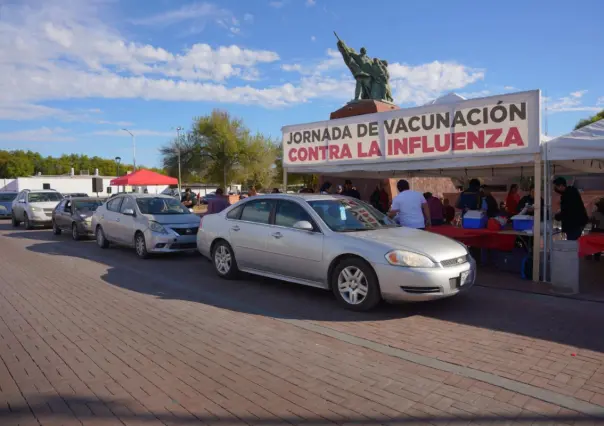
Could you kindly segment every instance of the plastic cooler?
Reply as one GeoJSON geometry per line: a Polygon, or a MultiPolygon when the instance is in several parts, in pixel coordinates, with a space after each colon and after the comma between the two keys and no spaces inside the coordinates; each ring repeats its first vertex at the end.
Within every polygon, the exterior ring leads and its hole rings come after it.
{"type": "Polygon", "coordinates": [[[466,213],[463,217],[462,222],[462,227],[466,229],[482,229],[486,228],[488,219],[484,211],[471,210],[466,213]]]}
{"type": "Polygon", "coordinates": [[[523,215],[516,215],[511,218],[513,225],[513,229],[517,231],[522,231],[533,230],[534,218],[533,216],[523,215]]]}

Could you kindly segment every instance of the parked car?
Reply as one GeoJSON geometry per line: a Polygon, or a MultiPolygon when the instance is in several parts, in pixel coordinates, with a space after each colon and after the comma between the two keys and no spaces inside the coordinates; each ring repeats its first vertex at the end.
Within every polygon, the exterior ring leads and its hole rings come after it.
{"type": "Polygon", "coordinates": [[[18,193],[17,197],[13,200],[11,216],[13,226],[17,227],[22,223],[24,223],[25,228],[29,230],[38,225],[50,226],[52,222],[52,213],[57,204],[63,199],[62,195],[58,192],[54,190],[31,190],[27,189],[18,193]]]}
{"type": "Polygon", "coordinates": [[[61,201],[54,210],[52,214],[52,226],[54,235],[59,235],[64,231],[69,231],[73,239],[77,241],[82,237],[89,237],[94,235],[91,219],[94,212],[104,203],[105,199],[94,197],[81,197],[77,198],[67,198],[61,201]]]}
{"type": "Polygon", "coordinates": [[[12,201],[17,197],[17,192],[0,192],[0,219],[6,219],[11,218],[12,214],[12,201]]]}
{"type": "Polygon", "coordinates": [[[476,265],[465,246],[451,239],[432,233],[398,226],[386,216],[367,204],[358,200],[341,196],[306,194],[274,194],[244,199],[220,213],[203,217],[197,237],[198,251],[211,260],[219,277],[234,279],[239,271],[332,290],[339,302],[349,309],[362,311],[372,309],[383,299],[390,301],[425,301],[453,296],[468,289],[474,284],[476,265]]]}
{"type": "Polygon", "coordinates": [[[134,247],[139,258],[147,258],[150,254],[187,251],[196,251],[196,235],[201,219],[173,197],[165,195],[139,194],[128,194],[114,197],[98,208],[92,216],[92,227],[95,233],[97,244],[102,248],[107,248],[110,243],[134,247]]]}

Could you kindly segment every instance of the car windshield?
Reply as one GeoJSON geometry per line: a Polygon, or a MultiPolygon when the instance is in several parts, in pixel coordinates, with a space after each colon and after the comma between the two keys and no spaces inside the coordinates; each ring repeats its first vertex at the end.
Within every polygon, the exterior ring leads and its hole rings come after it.
{"type": "Polygon", "coordinates": [[[54,192],[30,192],[28,195],[28,200],[30,203],[41,202],[59,202],[63,199],[60,193],[54,192]]]}
{"type": "Polygon", "coordinates": [[[379,229],[397,227],[396,223],[386,216],[371,206],[361,201],[347,198],[339,198],[335,199],[308,201],[309,204],[323,220],[330,229],[336,232],[350,232],[374,230],[379,229]]]}
{"type": "Polygon", "coordinates": [[[17,195],[16,193],[0,193],[0,202],[9,202],[14,200],[17,195]]]}
{"type": "Polygon", "coordinates": [[[74,201],[74,203],[73,204],[76,210],[82,213],[93,212],[97,210],[97,208],[103,204],[103,200],[77,200],[79,201],[74,201]]]}
{"type": "Polygon", "coordinates": [[[148,198],[137,198],[136,200],[138,207],[142,214],[160,215],[179,214],[190,214],[189,210],[185,207],[177,200],[173,198],[155,197],[150,197],[148,198]]]}

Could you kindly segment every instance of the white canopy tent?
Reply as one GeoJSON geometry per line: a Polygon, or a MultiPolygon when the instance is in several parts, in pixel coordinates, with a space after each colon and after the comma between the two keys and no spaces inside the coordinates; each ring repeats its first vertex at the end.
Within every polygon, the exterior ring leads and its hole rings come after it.
{"type": "MultiPolygon", "coordinates": [[[[427,105],[415,108],[403,109],[312,123],[283,127],[284,186],[287,186],[287,173],[304,173],[375,178],[427,176],[458,177],[535,176],[537,200],[541,197],[542,161],[541,156],[540,93],[538,90],[467,100],[457,94],[449,94],[427,105]]],[[[540,204],[536,205],[534,240],[533,280],[538,281],[540,276],[541,225],[540,204]]]]}

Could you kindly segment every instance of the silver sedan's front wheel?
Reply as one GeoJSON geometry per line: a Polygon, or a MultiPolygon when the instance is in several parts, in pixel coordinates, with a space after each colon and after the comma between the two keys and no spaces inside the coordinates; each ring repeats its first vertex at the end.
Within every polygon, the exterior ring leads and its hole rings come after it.
{"type": "Polygon", "coordinates": [[[349,257],[341,260],[335,267],[331,276],[331,285],[333,292],[340,303],[349,309],[357,311],[366,311],[375,307],[381,300],[381,292],[376,274],[373,269],[367,262],[360,258],[356,257],[349,257]]]}
{"type": "Polygon", "coordinates": [[[215,244],[212,253],[212,259],[216,272],[221,278],[232,279],[236,277],[238,273],[238,268],[234,253],[230,245],[225,241],[220,241],[215,244]]]}
{"type": "Polygon", "coordinates": [[[361,269],[354,266],[348,266],[341,271],[338,277],[338,290],[342,298],[348,303],[352,305],[357,305],[363,303],[368,293],[368,286],[367,278],[361,269]]]}

